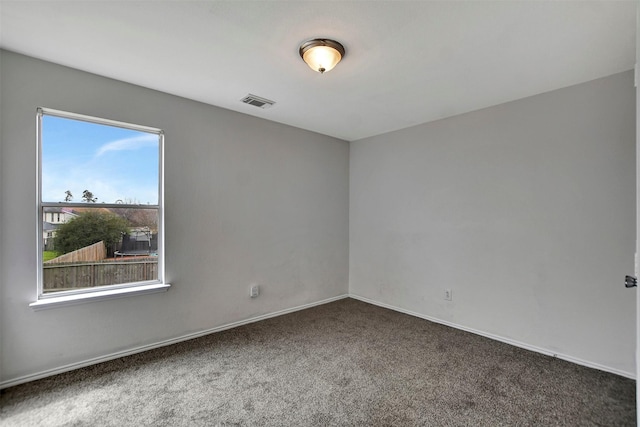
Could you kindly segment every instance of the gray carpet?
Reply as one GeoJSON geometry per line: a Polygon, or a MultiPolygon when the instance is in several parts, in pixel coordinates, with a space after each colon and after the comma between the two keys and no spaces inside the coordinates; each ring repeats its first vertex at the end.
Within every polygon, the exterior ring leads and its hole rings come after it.
{"type": "Polygon", "coordinates": [[[340,301],[128,357],[6,389],[0,396],[0,423],[4,426],[236,426],[540,426],[559,425],[582,426],[635,426],[635,381],[566,362],[350,299],[340,301]]]}

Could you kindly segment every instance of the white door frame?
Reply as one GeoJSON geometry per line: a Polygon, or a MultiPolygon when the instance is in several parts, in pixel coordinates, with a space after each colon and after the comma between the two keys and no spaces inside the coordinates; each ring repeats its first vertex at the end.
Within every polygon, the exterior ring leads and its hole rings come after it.
{"type": "MultiPolygon", "coordinates": [[[[634,274],[636,278],[640,277],[640,182],[640,172],[639,168],[640,162],[640,134],[639,130],[640,118],[640,99],[638,88],[640,68],[638,64],[640,56],[640,7],[636,1],[636,14],[637,18],[636,25],[636,60],[635,71],[636,109],[636,251],[634,259],[634,274]]],[[[636,406],[638,425],[640,425],[640,388],[638,384],[640,380],[640,293],[637,288],[634,288],[636,293],[636,406]]]]}

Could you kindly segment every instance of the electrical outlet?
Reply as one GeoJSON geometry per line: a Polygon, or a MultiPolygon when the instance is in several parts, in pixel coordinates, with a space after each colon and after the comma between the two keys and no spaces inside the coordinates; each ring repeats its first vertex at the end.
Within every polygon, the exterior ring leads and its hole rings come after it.
{"type": "Polygon", "coordinates": [[[250,288],[250,296],[251,298],[255,298],[259,296],[259,285],[252,285],[250,288]]]}
{"type": "Polygon", "coordinates": [[[452,290],[450,289],[445,289],[444,294],[444,299],[450,301],[452,301],[452,290]]]}

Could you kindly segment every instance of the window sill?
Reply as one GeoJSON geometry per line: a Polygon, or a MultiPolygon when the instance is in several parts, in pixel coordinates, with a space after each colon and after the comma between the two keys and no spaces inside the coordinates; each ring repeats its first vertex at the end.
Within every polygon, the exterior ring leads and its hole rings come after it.
{"type": "Polygon", "coordinates": [[[30,304],[31,308],[36,311],[86,303],[126,297],[147,294],[163,292],[167,291],[171,284],[159,283],[157,284],[145,285],[127,288],[114,289],[102,291],[90,292],[82,294],[69,295],[57,297],[45,298],[41,299],[30,304]]]}

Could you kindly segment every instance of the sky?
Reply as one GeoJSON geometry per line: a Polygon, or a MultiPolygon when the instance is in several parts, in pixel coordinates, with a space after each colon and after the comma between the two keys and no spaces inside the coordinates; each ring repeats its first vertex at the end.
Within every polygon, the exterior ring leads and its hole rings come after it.
{"type": "Polygon", "coordinates": [[[65,193],[68,189],[73,195],[72,202],[82,202],[82,192],[88,189],[97,199],[96,203],[125,203],[158,204],[159,137],[155,134],[54,116],[44,114],[42,124],[42,202],[60,202],[65,200],[65,193]]]}

